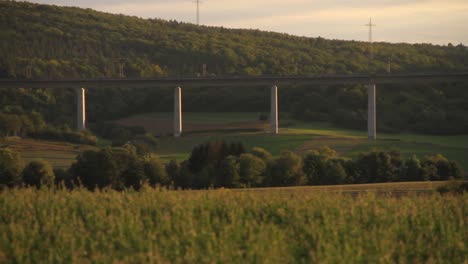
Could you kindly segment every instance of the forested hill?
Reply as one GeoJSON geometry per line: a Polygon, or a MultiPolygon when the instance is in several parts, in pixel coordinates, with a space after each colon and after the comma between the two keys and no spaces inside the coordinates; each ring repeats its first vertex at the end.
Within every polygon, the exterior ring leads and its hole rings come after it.
{"type": "MultiPolygon", "coordinates": [[[[0,1],[0,78],[66,78],[89,77],[119,77],[122,64],[125,77],[188,76],[194,76],[201,72],[202,65],[206,63],[208,73],[218,75],[285,75],[298,74],[302,75],[321,74],[346,74],[367,72],[368,63],[367,58],[368,44],[364,42],[331,40],[301,37],[255,30],[242,30],[200,26],[172,21],[166,21],[158,19],[143,19],[129,16],[108,14],[87,9],[42,5],[22,2],[0,1]]],[[[451,72],[468,71],[468,49],[462,45],[437,46],[426,44],[402,44],[374,43],[375,58],[374,67],[376,72],[386,72],[389,61],[393,72],[451,72]]],[[[366,34],[364,29],[358,34],[366,34]]]]}

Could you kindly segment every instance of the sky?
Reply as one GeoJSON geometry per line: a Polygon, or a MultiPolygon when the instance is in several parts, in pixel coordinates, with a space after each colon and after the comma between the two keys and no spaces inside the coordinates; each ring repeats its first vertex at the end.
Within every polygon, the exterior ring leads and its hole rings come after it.
{"type": "MultiPolygon", "coordinates": [[[[329,39],[368,40],[368,29],[364,25],[368,23],[370,16],[376,26],[373,30],[373,41],[417,43],[428,43],[444,45],[451,43],[455,45],[461,43],[468,45],[468,0],[204,0],[200,5],[200,24],[212,26],[222,26],[228,28],[237,28],[256,29],[286,33],[299,36],[316,37],[320,36],[329,39]]],[[[88,8],[111,13],[131,15],[146,18],[158,18],[196,23],[196,5],[193,0],[38,0],[34,0],[30,2],[88,8]]]]}

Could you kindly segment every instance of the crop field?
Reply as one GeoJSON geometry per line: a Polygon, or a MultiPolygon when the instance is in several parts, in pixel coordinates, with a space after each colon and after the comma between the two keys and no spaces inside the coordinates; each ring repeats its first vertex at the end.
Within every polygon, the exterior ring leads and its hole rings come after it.
{"type": "MultiPolygon", "coordinates": [[[[75,191],[22,189],[3,190],[0,194],[0,263],[225,263],[466,263],[468,237],[466,235],[466,216],[468,212],[468,195],[408,195],[400,197],[378,196],[373,192],[355,196],[326,191],[328,187],[318,188],[298,188],[259,190],[247,190],[171,191],[146,188],[139,192],[130,191],[120,192],[108,190],[92,192],[81,189],[75,191]]],[[[415,188],[419,183],[411,183],[408,188],[415,188]]],[[[374,188],[368,185],[364,189],[374,188]]]]}
{"type": "Polygon", "coordinates": [[[67,169],[71,165],[75,158],[81,151],[89,149],[95,149],[95,147],[91,146],[52,141],[32,139],[13,137],[11,137],[0,141],[0,147],[7,147],[20,153],[25,162],[29,162],[36,159],[43,159],[49,161],[54,167],[67,169]]]}

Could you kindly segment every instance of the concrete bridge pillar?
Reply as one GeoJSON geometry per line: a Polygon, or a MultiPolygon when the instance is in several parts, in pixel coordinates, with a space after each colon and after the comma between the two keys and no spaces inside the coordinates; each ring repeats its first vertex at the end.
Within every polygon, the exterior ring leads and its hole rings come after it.
{"type": "Polygon", "coordinates": [[[182,107],[181,88],[177,86],[174,90],[174,137],[180,137],[182,132],[182,107]]]}
{"type": "Polygon", "coordinates": [[[86,129],[86,121],[85,102],[85,90],[86,89],[82,88],[77,91],[77,130],[80,131],[86,129]]]}
{"type": "Polygon", "coordinates": [[[271,88],[271,113],[270,117],[271,123],[271,133],[275,135],[279,133],[278,126],[278,102],[277,91],[278,89],[276,85],[273,85],[271,88]]]}
{"type": "Polygon", "coordinates": [[[374,140],[377,138],[376,135],[376,88],[375,83],[373,83],[369,85],[368,92],[368,137],[370,140],[374,140]]]}

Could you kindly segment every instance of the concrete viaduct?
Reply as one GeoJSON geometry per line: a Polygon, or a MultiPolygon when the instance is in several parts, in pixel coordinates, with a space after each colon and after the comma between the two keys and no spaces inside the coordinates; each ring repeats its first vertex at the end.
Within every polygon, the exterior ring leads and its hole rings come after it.
{"type": "Polygon", "coordinates": [[[272,134],[278,134],[278,86],[291,84],[316,85],[359,84],[364,84],[368,85],[368,138],[372,140],[376,139],[376,85],[380,84],[411,83],[443,83],[468,82],[468,73],[457,73],[449,74],[425,74],[359,75],[336,75],[314,76],[271,76],[249,77],[223,77],[179,78],[135,79],[104,79],[50,80],[0,80],[0,88],[80,88],[77,95],[77,130],[83,130],[86,126],[85,101],[85,91],[83,87],[90,88],[95,87],[118,88],[116,87],[138,88],[161,87],[174,87],[174,137],[180,137],[182,133],[182,112],[181,87],[192,87],[247,86],[271,86],[271,113],[270,117],[272,134]]]}

